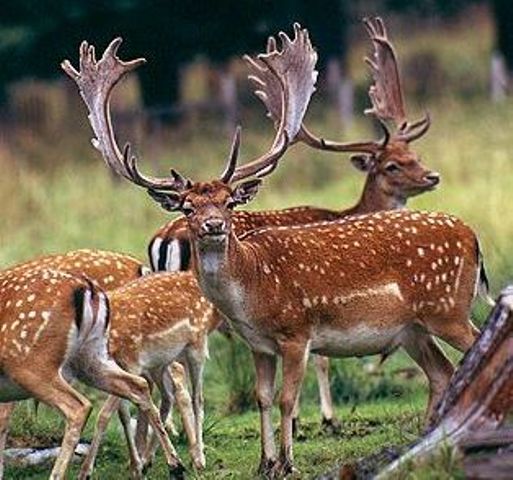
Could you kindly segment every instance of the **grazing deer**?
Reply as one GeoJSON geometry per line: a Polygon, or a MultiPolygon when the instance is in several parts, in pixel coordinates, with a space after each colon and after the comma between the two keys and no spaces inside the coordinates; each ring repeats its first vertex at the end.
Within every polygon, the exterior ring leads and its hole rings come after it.
{"type": "Polygon", "coordinates": [[[1,272],[0,278],[0,400],[8,403],[3,406],[0,417],[2,421],[0,445],[4,446],[7,433],[7,423],[15,401],[34,398],[56,408],[65,417],[66,427],[60,451],[51,473],[51,479],[63,479],[84,425],[91,411],[91,403],[71,386],[70,382],[77,378],[95,387],[134,402],[142,413],[148,416],[162,443],[171,474],[175,478],[182,478],[183,468],[166,434],[150,395],[148,384],[143,378],[125,372],[113,361],[107,350],[109,327],[109,306],[106,294],[86,279],[41,266],[32,266],[28,268],[15,268],[1,272]]]}
{"type": "MultiPolygon", "coordinates": [[[[117,289],[108,292],[110,310],[111,326],[108,346],[109,352],[118,365],[130,373],[152,379],[159,387],[161,391],[169,390],[169,386],[162,385],[162,380],[169,364],[181,357],[185,357],[192,385],[192,397],[194,414],[184,415],[184,426],[189,438],[189,444],[194,465],[199,469],[204,468],[205,464],[202,427],[203,423],[203,371],[207,350],[208,335],[219,323],[218,316],[214,311],[213,306],[201,295],[194,275],[190,272],[182,272],[170,273],[166,272],[143,277],[117,289]]],[[[81,478],[88,478],[92,473],[95,457],[104,431],[111,416],[120,406],[121,399],[111,396],[103,405],[90,451],[82,466],[81,478]]],[[[146,452],[141,459],[137,459],[140,468],[150,456],[146,452]]],[[[174,365],[173,369],[179,369],[179,365],[174,365]]],[[[167,417],[167,410],[161,416],[167,417]]]]}
{"type": "MultiPolygon", "coordinates": [[[[373,108],[365,112],[377,118],[384,130],[385,136],[381,142],[340,143],[321,139],[314,135],[303,125],[295,140],[321,150],[358,153],[350,158],[356,168],[367,173],[365,185],[359,201],[353,207],[339,211],[306,206],[274,211],[249,211],[236,212],[232,217],[232,229],[237,236],[254,229],[269,226],[279,226],[305,224],[314,221],[339,219],[350,215],[403,208],[408,198],[435,189],[439,181],[439,174],[423,167],[417,154],[409,149],[409,143],[419,138],[427,132],[430,122],[427,114],[421,121],[408,124],[395,52],[381,19],[363,21],[374,46],[374,59],[366,59],[376,82],[370,88],[369,94],[373,108]],[[395,126],[395,132],[390,134],[385,123],[391,120],[395,126]]],[[[168,223],[159,229],[150,242],[148,250],[152,270],[186,270],[190,268],[191,251],[186,218],[179,218],[168,223]]],[[[256,87],[256,93],[265,105],[275,125],[279,125],[281,110],[280,84],[273,72],[263,61],[245,56],[251,71],[250,78],[256,87]]],[[[330,429],[337,427],[330,390],[329,371],[329,359],[316,354],[314,358],[321,403],[322,425],[330,429]]],[[[304,42],[305,47],[312,51],[311,69],[315,68],[315,57],[308,39],[298,32],[296,42],[304,42]]],[[[276,51],[276,42],[272,36],[267,44],[267,55],[276,51]]],[[[292,49],[286,47],[282,53],[282,62],[291,61],[288,57],[295,53],[292,49]]]]}
{"type": "MultiPolygon", "coordinates": [[[[192,182],[173,169],[169,178],[147,177],[140,172],[127,144],[122,154],[116,143],[109,114],[109,96],[120,77],[144,61],[121,62],[115,55],[121,39],[110,44],[100,61],[96,62],[93,49],[83,45],[79,73],[68,63],[64,68],[78,85],[89,112],[89,119],[96,139],[93,143],[113,171],[145,189],[165,210],[182,212],[187,218],[194,269],[203,293],[230,321],[252,350],[257,374],[257,395],[261,418],[262,457],[259,470],[271,476],[285,475],[292,470],[292,417],[309,352],[338,357],[385,353],[402,346],[428,377],[430,390],[428,411],[432,410],[452,375],[453,367],[432,336],[438,336],[459,350],[466,351],[479,333],[468,317],[476,286],[484,290],[487,284],[477,238],[472,230],[455,217],[439,213],[399,211],[373,213],[302,225],[262,228],[237,237],[232,228],[233,208],[251,201],[257,193],[262,178],[274,171],[288,147],[302,130],[302,119],[313,91],[314,77],[306,73],[313,54],[297,36],[293,41],[282,34],[283,47],[258,57],[274,74],[281,87],[282,111],[272,146],[264,155],[241,166],[236,166],[240,142],[240,128],[236,132],[226,168],[218,179],[207,182],[192,182]],[[280,401],[281,417],[281,449],[277,460],[271,418],[277,356],[282,356],[283,384],[280,401]],[[304,81],[288,90],[294,76],[304,81]],[[296,54],[289,56],[284,53],[290,49],[296,54]]],[[[301,39],[308,38],[304,30],[301,39]]]]}

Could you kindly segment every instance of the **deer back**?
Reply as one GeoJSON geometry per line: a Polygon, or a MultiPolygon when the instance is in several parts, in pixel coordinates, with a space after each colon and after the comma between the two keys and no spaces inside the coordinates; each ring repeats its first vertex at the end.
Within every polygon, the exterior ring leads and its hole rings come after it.
{"type": "Polygon", "coordinates": [[[143,357],[163,355],[162,350],[171,356],[176,357],[173,347],[179,350],[186,345],[200,345],[219,322],[218,316],[214,314],[212,305],[204,298],[199,290],[195,277],[189,272],[164,273],[139,278],[122,287],[108,292],[111,316],[111,328],[109,342],[109,351],[121,365],[132,366],[138,363],[143,357]]]}
{"type": "MultiPolygon", "coordinates": [[[[181,271],[188,270],[191,265],[191,249],[186,218],[180,217],[165,224],[159,228],[150,241],[148,247],[148,253],[151,267],[153,271],[181,271]]],[[[282,226],[304,224],[319,221],[339,219],[341,215],[336,211],[308,206],[300,206],[281,210],[251,211],[235,211],[232,217],[232,223],[235,234],[239,236],[252,230],[270,226],[282,226]]]]}
{"type": "MultiPolygon", "coordinates": [[[[467,310],[474,295],[480,259],[479,246],[475,235],[471,229],[455,217],[439,213],[392,211],[349,217],[338,221],[296,226],[264,228],[247,233],[229,247],[239,251],[227,253],[231,261],[218,273],[219,285],[239,284],[240,303],[246,308],[246,315],[264,322],[277,317],[286,318],[291,327],[301,318],[313,319],[343,317],[360,321],[364,310],[396,309],[393,316],[398,322],[414,317],[428,320],[433,316],[450,312],[467,310]]],[[[219,304],[219,308],[229,316],[237,316],[232,307],[219,304]]],[[[233,292],[220,292],[221,303],[227,299],[234,302],[233,292]]]]}
{"type": "Polygon", "coordinates": [[[43,268],[65,271],[77,275],[85,275],[100,287],[107,289],[113,289],[139,277],[145,273],[147,269],[140,261],[128,255],[109,251],[84,249],[79,249],[62,254],[58,254],[43,256],[27,262],[22,263],[13,267],[14,270],[19,271],[42,267],[43,268]]]}

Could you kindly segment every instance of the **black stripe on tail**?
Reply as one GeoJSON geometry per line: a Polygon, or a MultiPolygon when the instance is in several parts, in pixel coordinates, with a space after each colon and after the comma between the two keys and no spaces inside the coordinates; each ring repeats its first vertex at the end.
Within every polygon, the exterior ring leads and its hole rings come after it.
{"type": "Polygon", "coordinates": [[[487,275],[483,256],[481,248],[478,240],[476,239],[477,258],[478,264],[478,273],[476,293],[480,295],[489,305],[494,306],[496,301],[492,298],[489,293],[489,280],[487,275]]]}
{"type": "Polygon", "coordinates": [[[75,313],[74,317],[76,325],[78,330],[80,330],[83,321],[85,294],[89,289],[88,287],[84,286],[80,286],[73,291],[73,305],[75,313]]]}
{"type": "Polygon", "coordinates": [[[165,271],[167,262],[169,240],[167,239],[163,239],[161,244],[159,248],[159,254],[157,268],[158,271],[165,271]]]}
{"type": "Polygon", "coordinates": [[[190,269],[191,257],[191,247],[189,239],[179,239],[180,253],[180,270],[185,271],[190,269]]]}

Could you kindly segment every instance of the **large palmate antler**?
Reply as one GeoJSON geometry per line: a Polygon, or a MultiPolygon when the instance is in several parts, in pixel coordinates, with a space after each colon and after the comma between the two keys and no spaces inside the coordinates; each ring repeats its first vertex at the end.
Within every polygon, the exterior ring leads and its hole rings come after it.
{"type": "Polygon", "coordinates": [[[254,60],[247,56],[244,57],[256,74],[250,78],[257,84],[256,94],[264,102],[275,125],[276,134],[270,151],[261,157],[235,169],[231,180],[235,181],[253,175],[260,177],[267,175],[273,171],[288,145],[294,141],[299,131],[311,97],[315,90],[315,84],[317,77],[315,66],[317,59],[317,55],[311,44],[308,31],[295,22],[294,27],[294,38],[290,39],[284,32],[280,32],[281,49],[277,47],[276,41],[272,36],[269,40],[266,54],[260,55],[254,60]]]}
{"type": "MultiPolygon", "coordinates": [[[[393,46],[388,38],[383,22],[379,17],[373,20],[364,19],[364,23],[375,48],[373,60],[366,58],[366,63],[370,66],[375,83],[369,88],[369,95],[372,105],[365,113],[374,115],[380,123],[384,131],[384,137],[381,141],[337,142],[324,139],[313,134],[302,123],[295,136],[291,137],[291,143],[303,142],[314,148],[330,151],[345,152],[358,152],[375,154],[386,146],[391,137],[395,139],[410,142],[421,136],[426,132],[430,125],[429,116],[411,124],[407,122],[396,57],[393,46]],[[395,123],[395,133],[391,136],[385,122],[391,120],[395,123]]],[[[256,95],[262,100],[266,107],[269,115],[277,126],[278,115],[281,110],[280,97],[274,94],[276,77],[260,56],[256,59],[245,56],[251,72],[249,78],[256,87],[256,95]]],[[[270,54],[276,50],[276,43],[273,37],[269,38],[266,54],[270,54]]],[[[308,37],[303,40],[311,47],[308,37]]]]}
{"type": "Polygon", "coordinates": [[[408,123],[397,59],[394,48],[388,36],[383,20],[378,17],[372,20],[365,18],[363,22],[374,45],[374,52],[373,59],[366,57],[365,61],[370,68],[375,83],[369,89],[369,96],[373,107],[363,113],[373,115],[380,121],[391,120],[395,125],[395,137],[406,142],[410,142],[425,134],[430,126],[430,119],[427,113],[423,118],[413,123],[408,123]]]}
{"type": "Polygon", "coordinates": [[[96,60],[95,48],[84,41],[80,47],[79,72],[74,68],[68,60],[63,61],[61,65],[64,71],[77,83],[81,95],[87,107],[89,113],[88,117],[95,136],[92,141],[94,147],[99,150],[108,166],[116,173],[141,186],[148,188],[157,188],[161,190],[181,190],[189,184],[188,180],[183,177],[175,171],[171,171],[171,177],[163,179],[143,176],[138,170],[136,164],[136,158],[131,153],[130,144],[126,144],[122,153],[117,143],[112,125],[110,110],[110,99],[115,86],[128,73],[146,62],[144,58],[124,62],[117,57],[117,52],[123,40],[118,37],[109,44],[99,61],[96,60]]]}

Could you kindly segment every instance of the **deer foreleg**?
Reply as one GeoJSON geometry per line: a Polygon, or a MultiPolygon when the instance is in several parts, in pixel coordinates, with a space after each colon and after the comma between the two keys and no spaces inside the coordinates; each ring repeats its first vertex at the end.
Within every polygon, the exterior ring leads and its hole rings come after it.
{"type": "Polygon", "coordinates": [[[292,472],[293,468],[293,438],[292,423],[294,407],[300,391],[306,367],[306,363],[308,356],[308,347],[306,343],[300,342],[291,342],[281,346],[283,361],[282,367],[283,371],[283,386],[280,400],[281,420],[281,434],[280,455],[278,464],[274,467],[274,473],[278,476],[286,475],[292,472]]]}
{"type": "Polygon", "coordinates": [[[195,468],[200,469],[205,467],[204,451],[200,449],[197,440],[196,422],[191,398],[187,386],[187,380],[185,370],[182,364],[174,361],[170,368],[172,380],[175,388],[175,396],[178,409],[182,420],[182,424],[188,439],[190,453],[194,463],[195,468]]]}
{"type": "Polygon", "coordinates": [[[259,469],[260,473],[265,474],[269,473],[276,461],[276,450],[271,416],[274,397],[274,386],[276,370],[276,357],[271,355],[266,354],[253,351],[256,374],[256,388],[258,407],[260,412],[261,434],[261,457],[259,469]]]}

